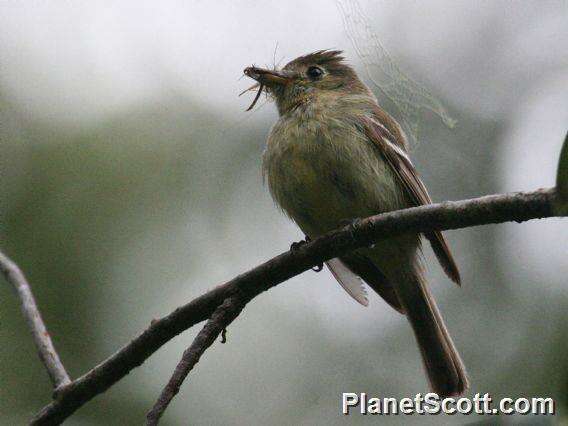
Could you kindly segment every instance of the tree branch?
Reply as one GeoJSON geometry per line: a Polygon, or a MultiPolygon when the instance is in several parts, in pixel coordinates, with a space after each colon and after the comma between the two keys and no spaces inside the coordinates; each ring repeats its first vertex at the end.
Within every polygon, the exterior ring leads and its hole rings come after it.
{"type": "Polygon", "coordinates": [[[512,221],[518,222],[554,216],[553,207],[556,202],[555,189],[543,189],[532,192],[488,196],[467,200],[434,204],[381,214],[367,218],[357,223],[329,233],[304,245],[293,252],[286,252],[213,289],[176,310],[167,316],[152,322],[148,328],[128,344],[106,360],[70,384],[58,395],[57,399],[42,409],[32,420],[32,424],[59,424],[93,397],[103,392],[142,363],[169,340],[188,328],[210,317],[222,302],[240,291],[250,300],[264,291],[325,261],[355,249],[371,245],[378,240],[392,237],[405,233],[422,233],[436,229],[445,230],[512,221]]]}
{"type": "Polygon", "coordinates": [[[21,310],[31,331],[35,345],[37,349],[39,357],[47,370],[48,374],[56,392],[62,389],[71,382],[69,377],[56,351],[38,308],[30,286],[20,268],[9,258],[0,251],[0,270],[6,279],[12,286],[20,300],[21,310]]]}
{"type": "Polygon", "coordinates": [[[184,353],[172,376],[160,395],[153,407],[147,414],[147,426],[155,426],[172,400],[178,392],[183,382],[189,373],[199,360],[204,351],[210,347],[216,339],[229,324],[236,319],[248,301],[242,294],[237,293],[226,299],[215,311],[189,347],[184,353]]]}

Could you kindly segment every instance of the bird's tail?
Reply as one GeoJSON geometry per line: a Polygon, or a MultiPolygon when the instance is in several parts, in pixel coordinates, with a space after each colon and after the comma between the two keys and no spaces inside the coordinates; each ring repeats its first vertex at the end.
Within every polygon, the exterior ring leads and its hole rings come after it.
{"type": "Polygon", "coordinates": [[[404,309],[412,327],[421,352],[426,371],[432,390],[442,397],[461,395],[470,386],[465,368],[460,356],[456,349],[448,332],[433,298],[420,271],[410,273],[407,271],[395,285],[397,295],[404,309]]]}

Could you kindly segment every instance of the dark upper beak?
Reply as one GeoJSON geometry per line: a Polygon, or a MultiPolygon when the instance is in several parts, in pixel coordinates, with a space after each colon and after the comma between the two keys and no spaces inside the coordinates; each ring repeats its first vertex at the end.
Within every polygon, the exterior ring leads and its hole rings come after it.
{"type": "Polygon", "coordinates": [[[285,74],[284,72],[275,70],[269,70],[252,66],[244,69],[244,74],[249,77],[255,80],[264,85],[270,86],[287,84],[290,80],[290,77],[285,74]]]}

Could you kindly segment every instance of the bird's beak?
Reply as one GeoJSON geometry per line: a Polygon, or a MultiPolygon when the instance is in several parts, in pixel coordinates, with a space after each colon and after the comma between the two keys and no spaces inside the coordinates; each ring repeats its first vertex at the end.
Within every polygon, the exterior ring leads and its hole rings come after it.
{"type": "Polygon", "coordinates": [[[268,86],[284,85],[288,83],[292,79],[283,72],[275,70],[269,70],[252,66],[244,69],[244,74],[260,83],[260,84],[268,86]]]}

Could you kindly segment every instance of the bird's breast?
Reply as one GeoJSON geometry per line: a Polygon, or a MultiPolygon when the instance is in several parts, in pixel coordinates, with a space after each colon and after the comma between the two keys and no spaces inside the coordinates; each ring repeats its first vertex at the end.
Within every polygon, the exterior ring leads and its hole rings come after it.
{"type": "Polygon", "coordinates": [[[399,190],[389,166],[383,162],[381,155],[363,133],[339,118],[328,118],[324,120],[280,120],[272,129],[263,158],[263,169],[271,194],[278,205],[308,234],[315,236],[335,228],[344,221],[357,217],[365,217],[379,212],[398,208],[402,198],[398,195],[399,190]]]}

